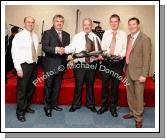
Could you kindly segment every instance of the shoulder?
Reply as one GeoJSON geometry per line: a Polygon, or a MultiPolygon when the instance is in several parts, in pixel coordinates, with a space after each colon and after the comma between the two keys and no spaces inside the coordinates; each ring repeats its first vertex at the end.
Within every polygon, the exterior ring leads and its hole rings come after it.
{"type": "Polygon", "coordinates": [[[104,34],[110,34],[111,32],[111,30],[109,29],[107,30],[105,30],[104,34]]]}
{"type": "Polygon", "coordinates": [[[140,33],[142,38],[148,40],[150,40],[150,38],[144,33],[142,32],[140,33]]]}
{"type": "Polygon", "coordinates": [[[14,36],[13,40],[21,40],[25,38],[26,34],[27,33],[23,30],[21,31],[14,36]]]}
{"type": "Polygon", "coordinates": [[[125,31],[121,30],[118,31],[123,35],[127,36],[127,33],[125,31]]]}
{"type": "Polygon", "coordinates": [[[73,38],[79,38],[84,35],[84,32],[80,31],[82,32],[80,32],[76,34],[75,34],[73,38]]]}
{"type": "Polygon", "coordinates": [[[14,36],[16,37],[20,37],[26,34],[24,30],[21,31],[14,36]]]}
{"type": "Polygon", "coordinates": [[[52,30],[50,28],[49,30],[45,30],[44,33],[45,34],[51,34],[52,30]]]}
{"type": "Polygon", "coordinates": [[[63,32],[66,36],[70,36],[71,35],[67,32],[63,30],[63,32]]]}

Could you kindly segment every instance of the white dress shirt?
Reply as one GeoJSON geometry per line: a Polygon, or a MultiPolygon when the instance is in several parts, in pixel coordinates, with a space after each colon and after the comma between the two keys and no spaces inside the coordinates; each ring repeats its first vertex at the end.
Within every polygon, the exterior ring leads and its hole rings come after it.
{"type": "MultiPolygon", "coordinates": [[[[70,45],[69,43],[69,45],[65,47],[65,52],[66,54],[73,53],[78,53],[84,50],[85,52],[86,48],[86,42],[85,37],[86,33],[83,31],[79,33],[74,36],[72,41],[70,45]]],[[[98,49],[96,38],[98,39],[99,43],[101,43],[101,42],[98,36],[92,32],[90,32],[88,36],[90,40],[91,38],[92,42],[93,40],[95,44],[95,51],[99,50],[98,49]]],[[[85,62],[85,58],[78,58],[74,60],[75,63],[79,61],[80,62],[85,62]]],[[[92,56],[91,58],[90,56],[90,62],[92,62],[96,60],[97,60],[97,58],[92,56]]]]}
{"type": "MultiPolygon", "coordinates": [[[[127,42],[127,35],[124,31],[120,30],[115,31],[117,32],[116,37],[116,44],[114,52],[114,55],[121,55],[119,56],[124,57],[126,52],[127,42]]],[[[110,46],[112,39],[113,35],[112,31],[113,32],[111,29],[110,30],[106,30],[103,35],[102,41],[101,46],[102,44],[102,50],[107,50],[106,54],[107,53],[111,52],[110,51],[110,46]]]]}
{"type": "MultiPolygon", "coordinates": [[[[18,70],[22,70],[21,65],[21,64],[25,62],[29,63],[33,63],[32,56],[32,41],[30,33],[28,30],[24,29],[24,30],[16,34],[12,42],[12,50],[11,48],[12,56],[13,60],[15,69],[18,70]]],[[[32,36],[34,44],[36,50],[36,54],[38,53],[37,50],[39,42],[38,37],[36,33],[32,32],[32,36]]]]}

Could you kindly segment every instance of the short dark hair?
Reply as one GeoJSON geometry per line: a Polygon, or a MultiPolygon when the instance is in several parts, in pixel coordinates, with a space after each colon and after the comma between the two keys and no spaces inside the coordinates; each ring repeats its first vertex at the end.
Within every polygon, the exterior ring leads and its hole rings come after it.
{"type": "Polygon", "coordinates": [[[20,28],[15,26],[11,28],[11,32],[14,33],[18,33],[19,29],[20,28]]]}
{"type": "Polygon", "coordinates": [[[53,18],[53,22],[55,19],[56,18],[62,18],[64,21],[64,17],[60,14],[56,14],[53,18]]]}
{"type": "Polygon", "coordinates": [[[120,19],[119,15],[115,14],[112,14],[114,15],[111,15],[109,19],[111,20],[111,18],[118,18],[118,21],[120,21],[120,19]]]}
{"type": "Polygon", "coordinates": [[[129,19],[128,22],[128,23],[133,20],[136,20],[137,24],[140,24],[140,20],[138,18],[134,17],[133,17],[129,19]]]}

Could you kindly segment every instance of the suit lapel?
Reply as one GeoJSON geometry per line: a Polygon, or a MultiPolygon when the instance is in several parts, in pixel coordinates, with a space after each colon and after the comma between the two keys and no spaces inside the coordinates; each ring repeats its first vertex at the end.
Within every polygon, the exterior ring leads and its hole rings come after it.
{"type": "Polygon", "coordinates": [[[140,32],[135,41],[133,45],[132,50],[135,48],[140,40],[141,36],[142,33],[140,32]]]}
{"type": "MultiPolygon", "coordinates": [[[[57,41],[61,48],[62,45],[63,46],[62,42],[60,41],[59,36],[54,28],[55,27],[50,28],[52,29],[52,32],[55,37],[56,40],[57,38],[57,41]]],[[[62,37],[63,39],[63,36],[62,37]]]]}
{"type": "Polygon", "coordinates": [[[57,33],[55,29],[54,28],[54,27],[51,28],[53,35],[56,37],[54,38],[59,38],[57,33]]]}
{"type": "Polygon", "coordinates": [[[65,39],[65,33],[66,32],[62,31],[62,43],[64,47],[65,39]]]}

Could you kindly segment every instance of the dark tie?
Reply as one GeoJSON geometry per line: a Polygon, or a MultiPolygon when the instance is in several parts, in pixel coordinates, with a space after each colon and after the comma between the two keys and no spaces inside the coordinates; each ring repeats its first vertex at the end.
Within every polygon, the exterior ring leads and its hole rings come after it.
{"type": "MultiPolygon", "coordinates": [[[[86,44],[86,51],[88,52],[95,51],[95,47],[94,42],[87,36],[89,35],[88,32],[85,36],[86,44]]],[[[85,60],[86,63],[90,63],[90,57],[86,57],[85,60]]]]}
{"type": "Polygon", "coordinates": [[[58,42],[58,46],[61,47],[63,46],[62,41],[62,33],[63,32],[59,31],[57,32],[58,36],[58,39],[59,37],[58,42]]]}
{"type": "Polygon", "coordinates": [[[62,42],[62,33],[59,31],[58,33],[60,41],[62,42]]]}

